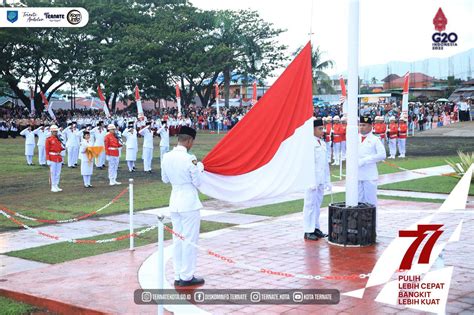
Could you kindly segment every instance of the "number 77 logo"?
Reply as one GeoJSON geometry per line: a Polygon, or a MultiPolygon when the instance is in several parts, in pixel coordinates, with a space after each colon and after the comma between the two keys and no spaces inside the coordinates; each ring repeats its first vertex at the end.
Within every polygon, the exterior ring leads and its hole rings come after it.
{"type": "Polygon", "coordinates": [[[444,225],[442,224],[429,224],[427,225],[418,225],[418,230],[403,230],[399,231],[399,237],[416,237],[413,242],[407,250],[401,262],[399,269],[402,270],[411,270],[413,260],[417,250],[421,243],[428,234],[424,232],[434,231],[424,246],[419,256],[418,263],[423,264],[428,264],[433,247],[436,242],[440,236],[444,231],[439,229],[444,225]]]}

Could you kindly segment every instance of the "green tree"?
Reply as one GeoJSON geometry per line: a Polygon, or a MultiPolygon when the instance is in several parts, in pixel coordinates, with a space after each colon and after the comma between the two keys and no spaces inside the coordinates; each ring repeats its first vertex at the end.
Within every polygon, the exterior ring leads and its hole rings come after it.
{"type": "Polygon", "coordinates": [[[318,45],[318,47],[312,49],[311,61],[312,65],[313,85],[313,93],[318,94],[331,94],[336,93],[331,83],[331,79],[326,73],[325,71],[333,67],[334,63],[331,59],[323,60],[323,53],[318,45]]]}

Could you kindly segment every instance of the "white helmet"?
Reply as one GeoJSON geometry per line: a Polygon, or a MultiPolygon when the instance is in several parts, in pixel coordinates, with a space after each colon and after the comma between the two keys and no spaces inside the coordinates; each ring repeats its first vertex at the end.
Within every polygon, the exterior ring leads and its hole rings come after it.
{"type": "Polygon", "coordinates": [[[396,120],[394,116],[391,116],[389,119],[389,121],[395,121],[396,120]]]}
{"type": "Polygon", "coordinates": [[[107,126],[107,130],[117,129],[116,128],[114,124],[110,124],[107,126]]]}
{"type": "Polygon", "coordinates": [[[59,129],[57,125],[53,125],[50,127],[50,131],[52,132],[55,131],[59,131],[59,129]]]}
{"type": "Polygon", "coordinates": [[[336,116],[333,117],[333,120],[336,121],[340,121],[340,117],[336,115],[336,116]]]}

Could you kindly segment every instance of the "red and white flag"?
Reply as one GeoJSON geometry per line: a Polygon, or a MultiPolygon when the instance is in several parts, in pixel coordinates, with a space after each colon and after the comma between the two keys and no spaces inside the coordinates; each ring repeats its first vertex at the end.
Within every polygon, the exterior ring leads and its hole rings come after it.
{"type": "Polygon", "coordinates": [[[214,84],[215,92],[216,107],[217,113],[217,117],[220,117],[220,112],[219,95],[220,95],[219,92],[219,85],[216,83],[214,84]]]}
{"type": "Polygon", "coordinates": [[[139,89],[137,85],[135,87],[135,98],[137,106],[138,119],[141,120],[145,119],[144,118],[144,114],[143,111],[142,104],[139,92],[139,89]]]}
{"type": "Polygon", "coordinates": [[[234,126],[231,130],[208,154],[203,160],[204,168],[203,180],[199,189],[205,194],[217,199],[233,202],[252,200],[275,197],[305,190],[315,184],[313,118],[312,95],[311,47],[309,42],[273,85],[246,116],[234,126]]]}
{"type": "Polygon", "coordinates": [[[30,86],[30,114],[33,115],[35,114],[34,97],[33,87],[32,89],[30,86]]]}
{"type": "Polygon", "coordinates": [[[101,104],[105,114],[108,119],[110,117],[110,113],[107,105],[105,101],[105,98],[100,86],[100,83],[97,88],[98,93],[100,101],[101,104]]]}
{"type": "Polygon", "coordinates": [[[178,84],[176,84],[176,95],[178,110],[178,115],[181,115],[181,101],[180,88],[178,84]]]}
{"type": "Polygon", "coordinates": [[[343,103],[343,113],[347,113],[347,92],[344,79],[341,75],[340,77],[341,93],[340,99],[340,103],[343,103]]]}
{"type": "Polygon", "coordinates": [[[42,91],[40,91],[40,95],[44,104],[45,108],[49,114],[52,119],[56,120],[56,118],[52,109],[52,104],[50,104],[45,96],[42,91]]]}
{"type": "Polygon", "coordinates": [[[404,77],[404,83],[402,97],[402,114],[406,119],[408,116],[408,108],[409,88],[409,80],[410,72],[407,72],[404,77]]]}
{"type": "Polygon", "coordinates": [[[253,104],[251,105],[255,105],[257,102],[257,83],[256,80],[253,84],[252,99],[251,103],[253,104]]]}

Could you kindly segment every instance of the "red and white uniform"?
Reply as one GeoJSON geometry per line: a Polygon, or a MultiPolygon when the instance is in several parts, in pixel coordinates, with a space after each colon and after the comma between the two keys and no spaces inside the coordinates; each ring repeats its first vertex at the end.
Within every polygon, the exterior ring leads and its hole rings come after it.
{"type": "Polygon", "coordinates": [[[119,162],[119,148],[123,146],[118,139],[115,134],[109,132],[104,139],[106,158],[108,161],[108,173],[109,177],[110,185],[116,185],[121,184],[116,181],[119,162]]]}
{"type": "Polygon", "coordinates": [[[401,158],[405,157],[406,149],[406,141],[408,129],[406,122],[401,122],[399,123],[398,138],[398,147],[399,153],[401,158]]]}
{"type": "Polygon", "coordinates": [[[335,123],[333,127],[333,145],[334,165],[339,165],[341,158],[341,145],[343,137],[344,132],[343,129],[343,125],[340,123],[335,123]]]}
{"type": "Polygon", "coordinates": [[[45,150],[46,154],[47,162],[50,166],[50,178],[52,190],[54,192],[60,191],[58,186],[59,184],[62,165],[63,158],[60,153],[66,149],[63,146],[61,141],[56,136],[52,135],[46,139],[45,144],[45,150]]]}
{"type": "Polygon", "coordinates": [[[379,122],[374,124],[374,133],[381,139],[382,143],[384,143],[386,138],[387,125],[383,122],[379,122]]]}
{"type": "Polygon", "coordinates": [[[398,124],[395,122],[391,122],[389,125],[388,138],[389,136],[389,150],[390,154],[389,158],[395,159],[397,148],[398,128],[398,124]]]}
{"type": "Polygon", "coordinates": [[[331,141],[332,123],[327,123],[324,128],[325,132],[324,141],[325,139],[326,145],[327,159],[329,164],[331,161],[331,154],[332,152],[331,141]]]}

